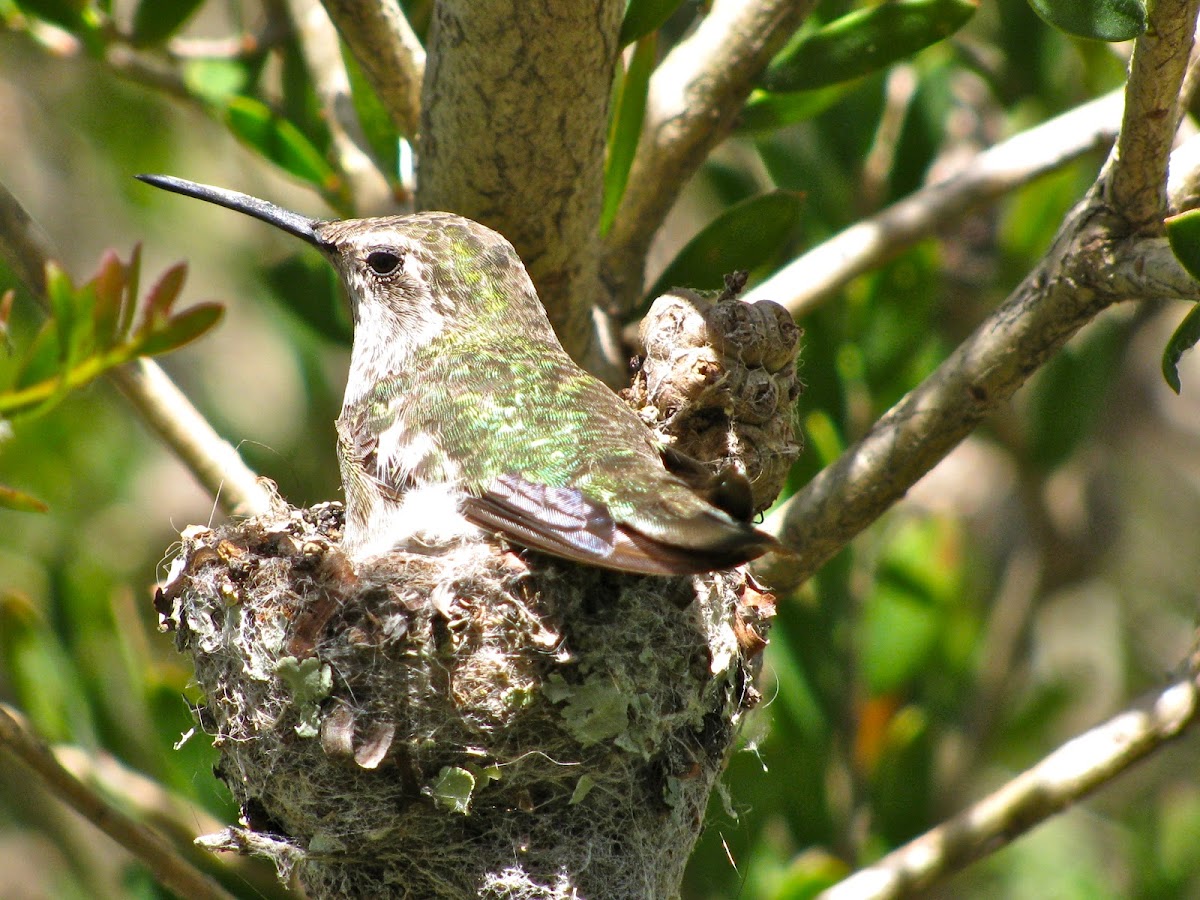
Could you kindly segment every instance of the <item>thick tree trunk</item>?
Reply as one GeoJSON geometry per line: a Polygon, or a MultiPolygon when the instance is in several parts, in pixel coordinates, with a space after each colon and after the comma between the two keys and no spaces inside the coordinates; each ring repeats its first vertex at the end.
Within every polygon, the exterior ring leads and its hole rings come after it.
{"type": "Polygon", "coordinates": [[[599,302],[599,231],[608,112],[624,2],[524,4],[489,0],[444,0],[436,4],[427,44],[427,62],[423,90],[417,204],[422,209],[447,209],[477,220],[507,236],[526,265],[565,349],[578,360],[587,360],[592,339],[591,309],[599,302]]]}

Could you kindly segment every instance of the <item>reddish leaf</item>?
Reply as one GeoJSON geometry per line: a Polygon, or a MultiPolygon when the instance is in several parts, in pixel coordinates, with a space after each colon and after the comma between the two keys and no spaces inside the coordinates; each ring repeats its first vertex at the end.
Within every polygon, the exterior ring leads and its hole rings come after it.
{"type": "Polygon", "coordinates": [[[117,326],[116,333],[123,336],[129,333],[132,328],[137,305],[141,263],[141,246],[140,242],[134,245],[129,262],[126,268],[126,289],[119,322],[117,326]]]}
{"type": "Polygon", "coordinates": [[[110,347],[117,340],[116,326],[119,319],[127,281],[127,268],[120,260],[114,250],[106,250],[102,259],[100,265],[91,282],[95,290],[94,331],[97,344],[102,350],[110,347]]]}
{"type": "Polygon", "coordinates": [[[148,356],[160,354],[180,347],[194,340],[217,324],[223,313],[223,308],[220,304],[205,303],[196,305],[178,314],[137,342],[136,349],[139,354],[148,356]]]}
{"type": "Polygon", "coordinates": [[[0,296],[0,340],[3,341],[10,352],[12,348],[8,325],[15,296],[15,289],[10,288],[0,296]]]}
{"type": "Polygon", "coordinates": [[[181,262],[167,269],[141,301],[141,319],[138,329],[138,333],[157,329],[157,325],[167,320],[172,306],[182,289],[186,276],[187,264],[181,262]]]}
{"type": "Polygon", "coordinates": [[[32,512],[48,512],[48,507],[45,503],[30,495],[0,484],[0,507],[19,511],[32,512]]]}

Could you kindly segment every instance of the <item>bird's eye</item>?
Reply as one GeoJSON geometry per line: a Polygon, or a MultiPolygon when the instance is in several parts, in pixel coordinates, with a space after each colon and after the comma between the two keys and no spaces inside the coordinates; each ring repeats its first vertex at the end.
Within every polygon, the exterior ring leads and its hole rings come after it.
{"type": "Polygon", "coordinates": [[[393,274],[402,262],[401,256],[393,252],[382,250],[370,252],[366,259],[367,264],[374,273],[381,276],[393,274]]]}

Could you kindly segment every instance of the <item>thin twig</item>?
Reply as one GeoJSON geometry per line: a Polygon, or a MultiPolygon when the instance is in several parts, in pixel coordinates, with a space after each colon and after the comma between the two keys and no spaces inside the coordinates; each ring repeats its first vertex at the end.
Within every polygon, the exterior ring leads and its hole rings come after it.
{"type": "Polygon", "coordinates": [[[224,890],[217,882],[194,867],[158,832],[136,821],[114,806],[64,768],[45,744],[35,736],[17,712],[5,704],[0,704],[0,745],[31,770],[48,789],[144,863],[162,885],[182,896],[199,900],[233,900],[233,896],[224,890]]]}
{"type": "Polygon", "coordinates": [[[1135,44],[1126,92],[1126,109],[1106,188],[1106,199],[1136,228],[1151,234],[1163,233],[1162,221],[1167,211],[1166,186],[1167,164],[1178,123],[1180,91],[1193,45],[1197,14],[1198,0],[1157,0],[1149,5],[1146,32],[1135,44]]]}
{"type": "Polygon", "coordinates": [[[105,48],[103,58],[105,63],[113,73],[129,82],[137,84],[198,108],[205,108],[204,101],[193,92],[180,73],[173,65],[145,54],[126,44],[112,43],[105,48]]]}
{"type": "Polygon", "coordinates": [[[1149,698],[1069,742],[983,800],[822,893],[823,900],[882,900],[910,894],[990,853],[1096,790],[1161,746],[1175,738],[1196,721],[1200,695],[1194,671],[1149,698]]]}
{"type": "Polygon", "coordinates": [[[974,207],[1008,195],[1012,190],[1112,142],[1118,130],[1123,102],[1123,92],[1116,91],[1080,106],[998,144],[979,154],[962,170],[946,180],[929,185],[868,218],[862,220],[793,261],[744,296],[749,303],[767,297],[785,305],[797,318],[813,310],[851,279],[873,269],[974,207]]]}
{"type": "Polygon", "coordinates": [[[140,358],[110,372],[109,377],[149,425],[210,494],[219,501],[227,512],[240,515],[260,515],[270,508],[270,495],[259,482],[258,477],[244,462],[233,445],[223,439],[158,364],[149,358],[140,358]]]}
{"type": "Polygon", "coordinates": [[[425,51],[396,0],[322,0],[329,16],[361,66],[368,81],[391,116],[393,123],[403,136],[411,141],[416,139],[420,118],[420,97],[425,65],[425,51]]]}
{"type": "Polygon", "coordinates": [[[673,48],[652,76],[641,139],[612,231],[607,235],[603,267],[605,283],[617,304],[627,306],[639,297],[648,246],[686,183],[714,147],[728,135],[759,73],[799,26],[814,4],[811,0],[724,0],[716,2],[692,35],[673,48]]]}
{"type": "Polygon", "coordinates": [[[51,748],[55,758],[72,775],[159,832],[187,859],[202,868],[217,868],[243,882],[260,897],[278,896],[286,892],[272,868],[248,856],[234,854],[216,855],[203,844],[203,836],[217,832],[226,827],[224,823],[193,802],[144,774],[129,768],[109,753],[88,751],[80,746],[59,744],[51,748]]]}
{"type": "MultiPolygon", "coordinates": [[[[222,439],[155,362],[148,359],[139,359],[108,374],[140,413],[208,491],[230,512],[251,515],[266,512],[270,507],[270,496],[231,445],[222,439]]],[[[49,240],[5,186],[0,183],[0,254],[35,297],[44,303],[46,262],[52,258],[49,240]]]]}
{"type": "Polygon", "coordinates": [[[354,110],[349,79],[341,55],[338,36],[332,22],[318,0],[287,0],[288,10],[297,32],[298,43],[322,106],[332,138],[332,149],[339,169],[349,184],[356,208],[362,214],[383,212],[391,198],[388,184],[365,150],[366,142],[354,110]]]}

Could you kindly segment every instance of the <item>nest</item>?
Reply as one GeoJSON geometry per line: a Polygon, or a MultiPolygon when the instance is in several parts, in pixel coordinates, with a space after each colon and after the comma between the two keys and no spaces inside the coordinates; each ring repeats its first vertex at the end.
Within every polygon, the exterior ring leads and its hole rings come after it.
{"type": "MultiPolygon", "coordinates": [[[[284,878],[294,872],[313,898],[663,898],[677,896],[685,863],[701,830],[708,799],[731,751],[739,724],[760,697],[752,685],[774,603],[742,570],[676,578],[628,575],[566,563],[484,539],[352,565],[340,548],[342,508],[333,502],[300,511],[279,500],[268,515],[218,528],[190,528],[155,605],[180,651],[190,656],[206,700],[198,716],[220,752],[218,772],[241,807],[240,826],[201,840],[207,847],[268,856],[284,878]]],[[[723,376],[705,381],[718,410],[670,420],[703,422],[737,436],[723,376]]],[[[789,424],[777,446],[755,445],[763,461],[798,450],[789,424]]],[[[784,380],[784,403],[794,396],[794,366],[778,365],[771,374],[784,380]]],[[[738,459],[725,444],[717,463],[738,459]]],[[[793,361],[797,334],[785,335],[793,361]]],[[[712,317],[711,303],[696,314],[712,317]]]]}
{"type": "Polygon", "coordinates": [[[682,452],[707,466],[715,474],[728,467],[750,480],[752,512],[763,512],[776,500],[802,447],[794,422],[796,402],[804,387],[797,373],[798,344],[802,333],[785,308],[769,300],[747,303],[736,298],[745,284],[745,272],[726,277],[726,290],[714,297],[679,288],[658,298],[642,322],[639,337],[645,352],[630,388],[624,394],[646,423],[682,452]]]}
{"type": "Polygon", "coordinates": [[[674,894],[738,723],[759,697],[751,686],[751,661],[764,644],[761,633],[770,601],[740,572],[672,579],[628,576],[538,559],[534,565],[487,542],[467,544],[441,555],[394,554],[353,572],[339,549],[340,507],[331,503],[306,510],[288,509],[221,529],[189,528],[169,582],[159,595],[159,610],[179,649],[191,656],[207,700],[200,719],[222,754],[218,772],[242,807],[242,826],[208,841],[209,846],[268,855],[285,876],[295,865],[309,894],[316,897],[666,897],[674,894]]]}

